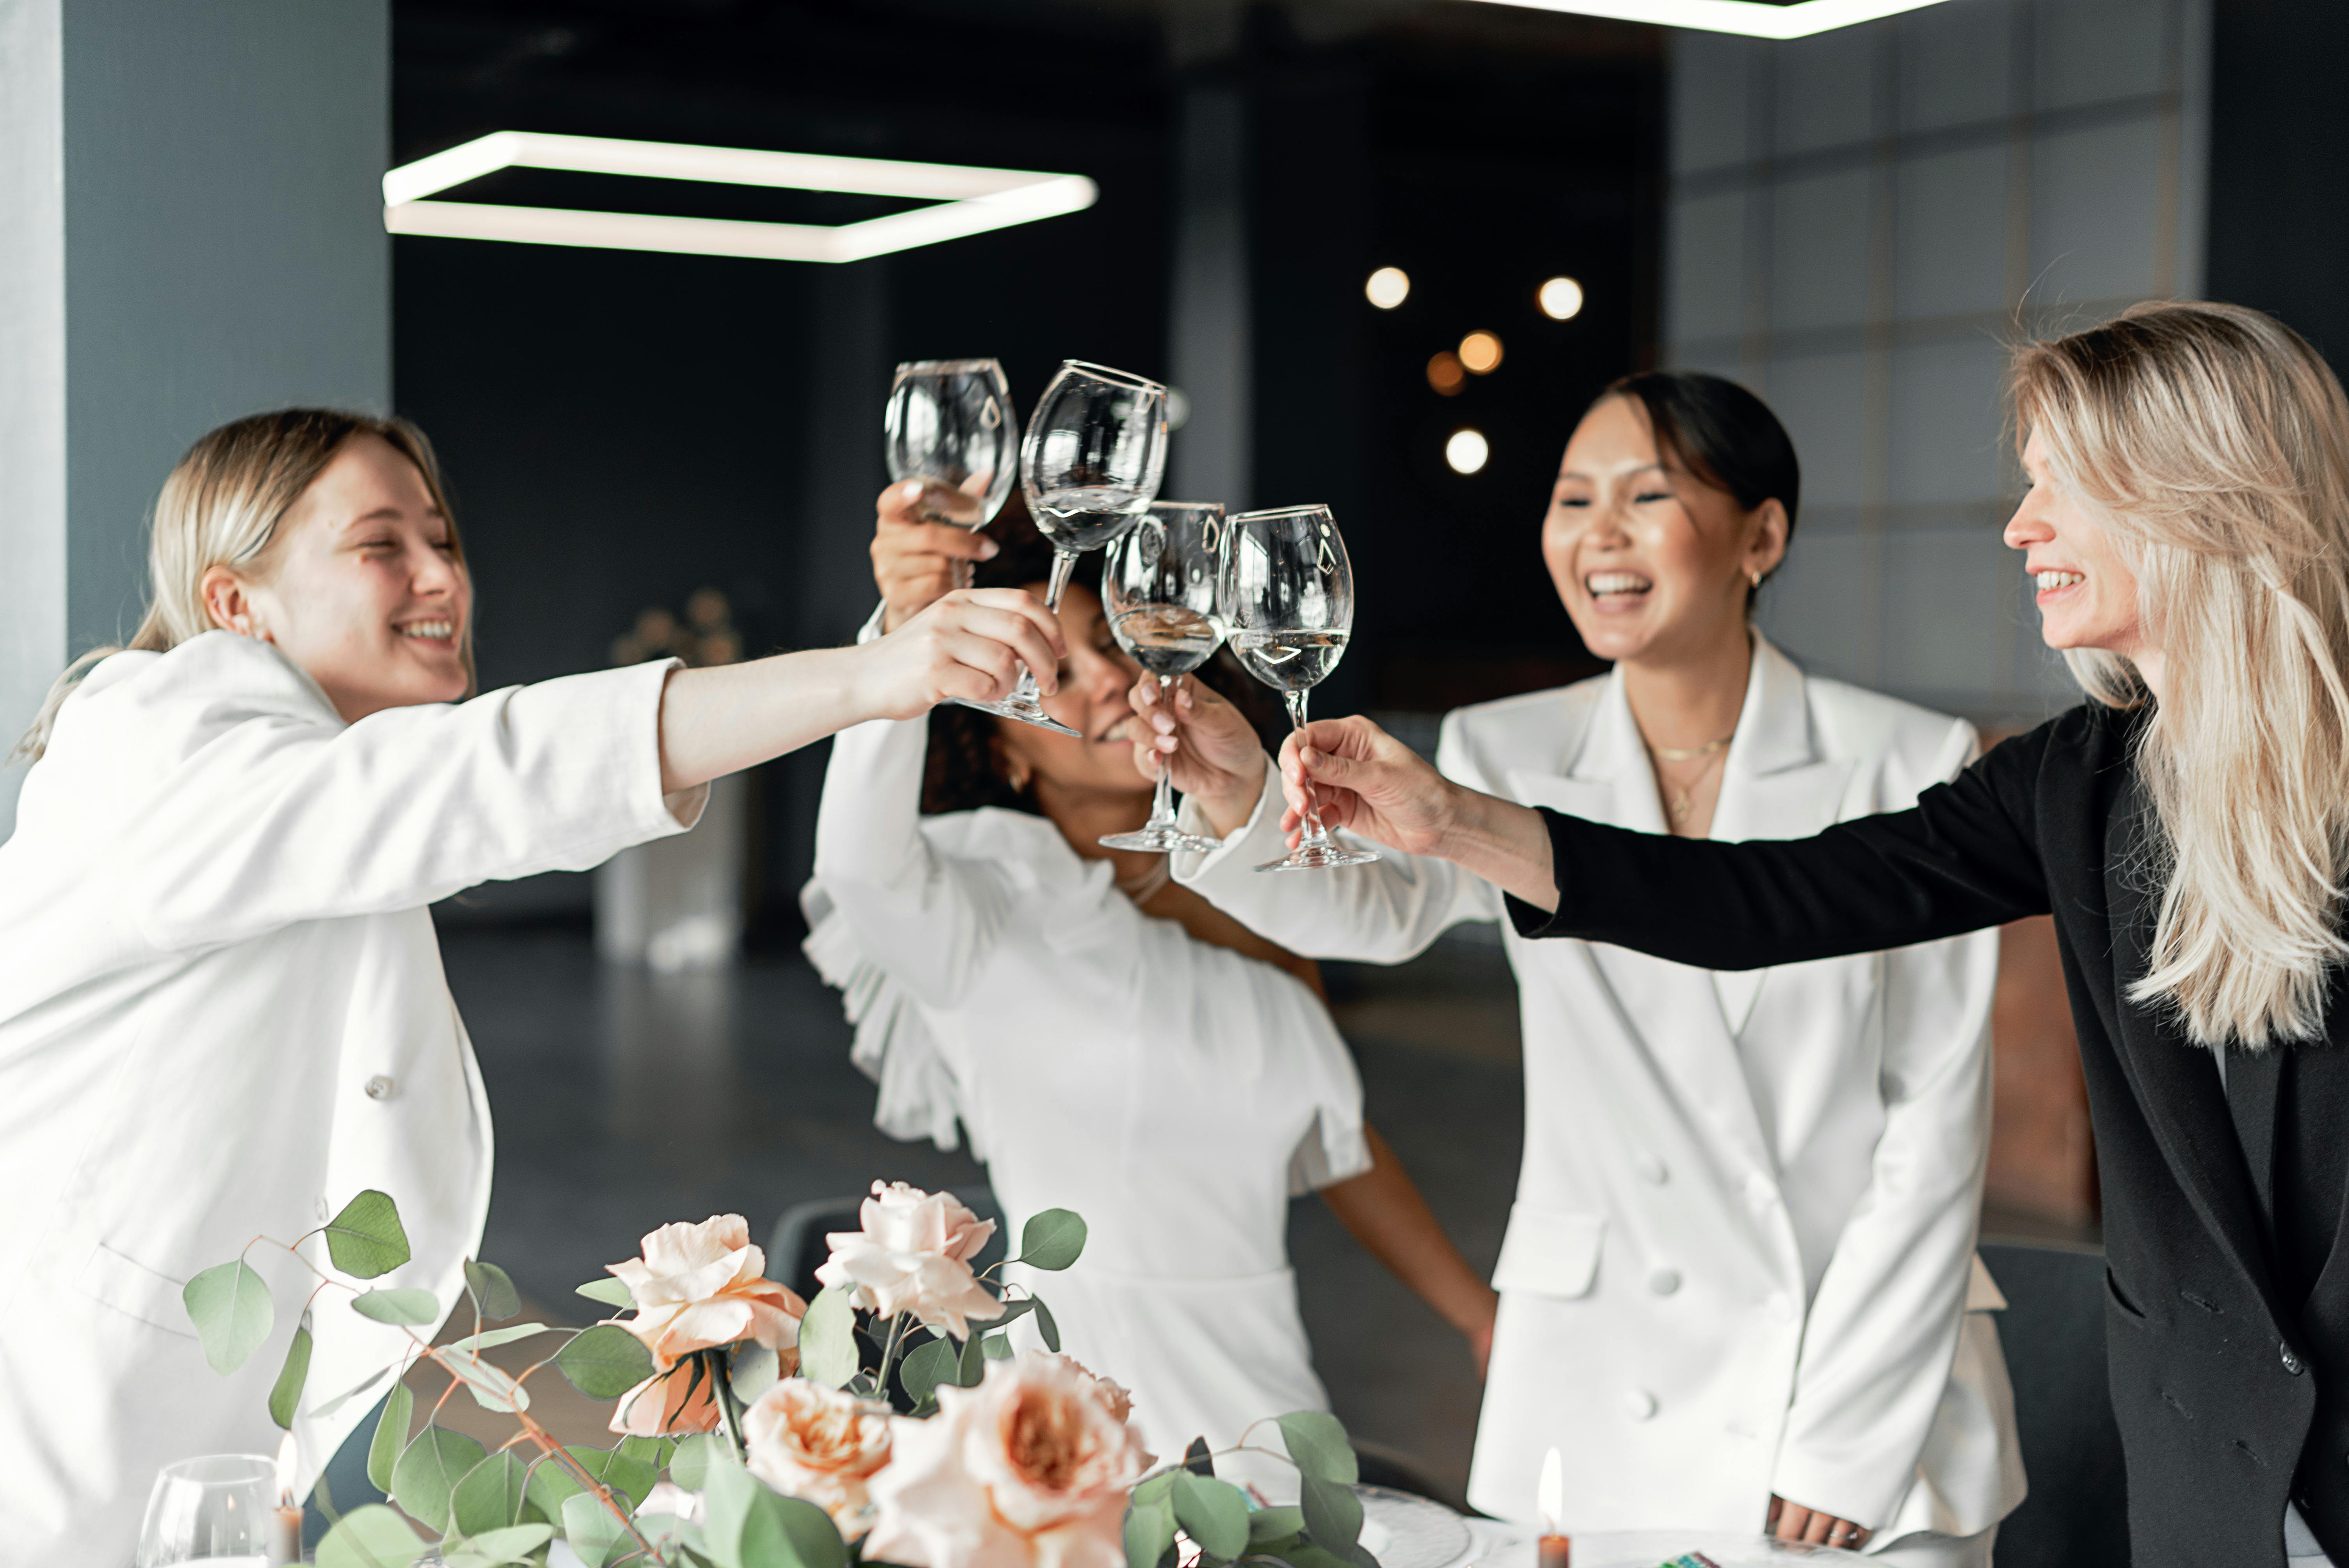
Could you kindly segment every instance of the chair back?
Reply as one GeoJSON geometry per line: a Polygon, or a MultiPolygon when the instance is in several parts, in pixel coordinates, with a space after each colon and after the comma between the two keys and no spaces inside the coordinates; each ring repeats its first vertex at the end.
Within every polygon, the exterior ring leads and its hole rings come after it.
{"type": "Polygon", "coordinates": [[[1982,1244],[1980,1255],[2009,1304],[1995,1316],[2013,1393],[2029,1496],[2001,1527],[1994,1551],[1994,1568],[2126,1568],[2130,1559],[2125,1473],[2120,1438],[2110,1403],[2105,1346],[2105,1258],[2100,1249],[2017,1242],[1982,1244]]]}
{"type": "MultiPolygon", "coordinates": [[[[767,1252],[767,1274],[811,1301],[822,1288],[814,1274],[829,1256],[828,1233],[858,1230],[862,1198],[819,1199],[792,1205],[776,1222],[767,1252]]],[[[998,1230],[973,1264],[982,1271],[1008,1256],[1004,1215],[989,1187],[958,1189],[952,1193],[980,1219],[994,1221],[998,1230]]]]}

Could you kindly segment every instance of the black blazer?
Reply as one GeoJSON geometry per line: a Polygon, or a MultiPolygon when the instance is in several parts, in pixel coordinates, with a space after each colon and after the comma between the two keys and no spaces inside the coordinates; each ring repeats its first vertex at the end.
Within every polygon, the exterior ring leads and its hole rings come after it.
{"type": "MultiPolygon", "coordinates": [[[[2225,1086],[2209,1052],[2190,1043],[2172,1016],[2128,1001],[2126,985],[2146,971],[2158,892],[2147,884],[2141,799],[2129,753],[2137,717],[2085,706],[2001,746],[1909,810],[1845,821],[1809,840],[1733,844],[1635,833],[1547,812],[1561,903],[1554,916],[1509,900],[1521,934],[1601,941],[1706,968],[1744,969],[1915,944],[2039,913],[2053,913],[2091,1102],[2105,1204],[2109,1383],[2127,1455],[2133,1560],[2147,1568],[2279,1568],[2285,1500],[2295,1498],[2333,1561],[2349,1565],[2349,1258],[2336,1249],[2349,1157],[2349,1054],[2333,1042],[2230,1057],[2225,1086]]],[[[2338,984],[2326,1016],[2336,1042],[2349,1022],[2338,984]]]]}

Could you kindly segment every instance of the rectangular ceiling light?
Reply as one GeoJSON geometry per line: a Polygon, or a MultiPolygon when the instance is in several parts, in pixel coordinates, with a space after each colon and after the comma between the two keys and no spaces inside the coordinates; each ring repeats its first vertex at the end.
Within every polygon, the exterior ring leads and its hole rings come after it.
{"type": "Polygon", "coordinates": [[[383,177],[386,229],[395,233],[795,261],[845,263],[1081,211],[1094,203],[1098,189],[1087,177],[1008,170],[502,130],[392,170],[383,177]],[[427,200],[440,191],[511,166],[927,200],[936,204],[840,226],[728,220],[427,200]]]}
{"type": "Polygon", "coordinates": [[[1487,3],[1781,40],[1806,36],[1937,5],[1941,0],[1805,0],[1790,5],[1762,4],[1755,0],[1487,0],[1487,3]]]}

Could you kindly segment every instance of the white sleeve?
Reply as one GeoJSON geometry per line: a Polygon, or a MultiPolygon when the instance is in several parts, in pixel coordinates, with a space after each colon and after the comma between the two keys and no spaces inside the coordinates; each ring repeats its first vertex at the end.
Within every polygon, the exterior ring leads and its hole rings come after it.
{"type": "Polygon", "coordinates": [[[954,861],[937,853],[922,830],[919,805],[927,740],[927,719],[875,720],[843,731],[834,740],[819,812],[813,878],[865,955],[925,1004],[954,1006],[986,961],[1009,907],[1009,890],[991,865],[954,861]]]}
{"type": "Polygon", "coordinates": [[[109,858],[143,937],[164,951],[224,945],[299,922],[391,912],[429,903],[483,881],[592,867],[624,847],[677,831],[698,817],[706,789],[665,798],[660,787],[657,717],[670,664],[654,664],[502,689],[463,703],[389,708],[344,727],[292,686],[293,672],[245,657],[192,661],[216,677],[202,689],[205,712],[183,754],[172,759],[109,858]]]}
{"type": "MultiPolygon", "coordinates": [[[[1174,856],[1174,877],[1262,935],[1309,957],[1398,963],[1423,953],[1445,930],[1461,921],[1495,921],[1501,913],[1498,891],[1449,861],[1379,848],[1381,859],[1371,864],[1299,873],[1260,873],[1254,868],[1289,852],[1279,827],[1285,806],[1275,763],[1267,758],[1263,789],[1250,819],[1210,852],[1174,856]]],[[[1436,763],[1448,777],[1460,778],[1462,754],[1455,724],[1447,717],[1436,763]]],[[[1202,815],[1186,799],[1182,818],[1187,830],[1213,836],[1202,815]]]]}
{"type": "Polygon", "coordinates": [[[1992,1104],[1991,1020],[2001,937],[1996,929],[1885,954],[1883,1093],[1886,1113],[1870,1184],[1853,1211],[1812,1303],[1773,1491],[1784,1498],[1875,1528],[1883,1525],[1910,1483],[1948,1382],[1972,1274],[1992,1104]]]}

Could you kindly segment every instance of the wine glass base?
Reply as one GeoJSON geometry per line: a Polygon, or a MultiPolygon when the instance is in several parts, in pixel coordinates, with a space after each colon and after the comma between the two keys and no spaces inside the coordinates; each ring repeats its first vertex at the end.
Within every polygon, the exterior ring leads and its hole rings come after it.
{"type": "Polygon", "coordinates": [[[1376,862],[1382,858],[1377,851],[1365,848],[1350,847],[1334,842],[1321,845],[1304,844],[1284,859],[1257,865],[1254,869],[1259,872],[1310,869],[1323,869],[1376,862]]]}
{"type": "Polygon", "coordinates": [[[1142,829],[1131,832],[1103,836],[1097,841],[1103,848],[1147,852],[1209,852],[1221,847],[1220,841],[1185,832],[1176,828],[1147,825],[1142,829]]]}
{"type": "Polygon", "coordinates": [[[1011,699],[996,704],[958,698],[947,698],[949,702],[980,711],[1011,718],[1065,735],[1083,738],[1081,732],[1066,726],[1053,718],[1038,706],[1011,699]]]}

